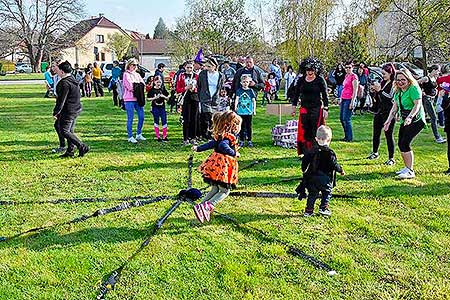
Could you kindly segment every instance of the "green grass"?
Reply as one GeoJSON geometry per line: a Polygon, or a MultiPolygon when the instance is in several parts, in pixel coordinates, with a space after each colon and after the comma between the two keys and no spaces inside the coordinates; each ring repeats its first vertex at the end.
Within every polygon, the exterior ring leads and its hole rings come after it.
{"type": "MultiPolygon", "coordinates": [[[[302,218],[305,203],[297,200],[229,197],[218,206],[218,210],[231,215],[245,223],[265,230],[273,237],[286,240],[332,266],[340,275],[332,277],[299,258],[289,255],[282,246],[268,242],[259,236],[236,228],[216,215],[209,224],[201,225],[196,222],[191,208],[185,203],[175,211],[149,245],[125,269],[116,289],[108,295],[108,299],[440,299],[449,299],[450,213],[449,178],[441,174],[446,169],[445,146],[434,143],[430,127],[423,131],[414,143],[417,179],[398,182],[392,173],[401,168],[400,157],[396,151],[397,166],[387,167],[382,164],[387,157],[385,143],[382,139],[381,159],[373,161],[364,160],[371,150],[371,115],[354,117],[355,143],[343,143],[338,141],[342,136],[337,107],[331,107],[329,123],[334,131],[333,147],[347,174],[339,179],[334,193],[356,195],[358,199],[334,199],[331,204],[332,218],[302,218]]],[[[1,86],[0,94],[0,200],[33,201],[81,197],[113,197],[173,194],[185,187],[187,172],[186,161],[191,149],[181,147],[181,129],[177,123],[179,115],[169,115],[169,144],[159,144],[152,139],[152,123],[148,109],[143,133],[149,140],[134,146],[126,142],[125,113],[112,106],[111,97],[83,99],[84,111],[78,120],[76,132],[93,149],[86,157],[62,160],[50,152],[57,144],[51,115],[54,99],[44,99],[42,86],[1,86]]],[[[0,244],[0,299],[94,299],[101,281],[139,247],[154,223],[172,203],[165,201],[156,204],[95,218],[75,225],[57,227],[0,244]]],[[[265,184],[280,178],[300,175],[300,164],[294,151],[271,146],[270,128],[277,122],[277,116],[267,116],[260,108],[254,122],[255,149],[242,148],[240,165],[244,166],[255,159],[267,158],[268,162],[240,172],[239,189],[292,192],[297,183],[265,184]]],[[[8,236],[30,228],[65,221],[115,204],[111,203],[0,206],[0,236],[8,236]]],[[[195,154],[195,167],[207,157],[208,153],[195,154]]],[[[194,172],[194,186],[203,187],[199,172],[194,172]]]]}
{"type": "Polygon", "coordinates": [[[0,76],[0,81],[19,80],[32,80],[39,79],[43,80],[44,78],[44,74],[42,73],[18,73],[14,74],[7,74],[4,76],[0,76]]]}

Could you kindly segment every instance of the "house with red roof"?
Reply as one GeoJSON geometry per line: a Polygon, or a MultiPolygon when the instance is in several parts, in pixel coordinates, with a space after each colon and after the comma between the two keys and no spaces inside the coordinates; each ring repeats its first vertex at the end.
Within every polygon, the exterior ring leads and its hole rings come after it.
{"type": "Polygon", "coordinates": [[[125,30],[101,14],[97,17],[93,17],[81,21],[64,34],[70,36],[75,35],[79,37],[74,43],[70,43],[67,48],[61,51],[61,59],[67,60],[73,64],[76,63],[81,67],[85,67],[88,63],[99,62],[111,62],[114,60],[119,59],[111,49],[107,46],[109,37],[116,33],[126,35],[136,46],[136,53],[141,64],[146,67],[153,70],[160,62],[170,65],[170,57],[167,53],[169,52],[166,40],[160,40],[146,39],[144,34],[135,31],[125,30]]]}

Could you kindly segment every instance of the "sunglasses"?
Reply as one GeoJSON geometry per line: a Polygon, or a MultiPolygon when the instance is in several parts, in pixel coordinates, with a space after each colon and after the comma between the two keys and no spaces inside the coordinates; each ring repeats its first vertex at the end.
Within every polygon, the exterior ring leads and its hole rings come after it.
{"type": "Polygon", "coordinates": [[[349,66],[346,66],[345,69],[351,69],[353,67],[349,66]]]}

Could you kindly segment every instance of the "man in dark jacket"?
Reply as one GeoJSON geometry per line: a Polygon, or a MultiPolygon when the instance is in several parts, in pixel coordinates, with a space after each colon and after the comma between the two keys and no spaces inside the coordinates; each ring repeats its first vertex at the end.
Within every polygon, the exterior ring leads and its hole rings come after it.
{"type": "Polygon", "coordinates": [[[209,129],[211,129],[212,115],[215,111],[214,111],[213,107],[217,106],[217,102],[219,93],[223,85],[224,79],[224,75],[217,71],[218,64],[215,58],[209,57],[205,64],[206,69],[201,71],[198,78],[197,86],[201,112],[200,113],[200,131],[201,137],[209,139],[210,137],[209,129]]]}
{"type": "Polygon", "coordinates": [[[59,64],[58,66],[61,78],[56,88],[57,90],[57,95],[56,104],[53,111],[53,118],[58,121],[60,129],[63,135],[68,141],[68,147],[65,153],[61,157],[74,157],[74,150],[75,146],[78,148],[80,157],[84,156],[90,149],[87,145],[83,144],[74,133],[74,128],[76,120],[82,110],[82,106],[80,100],[80,91],[78,83],[75,78],[71,74],[73,70],[69,62],[66,61],[59,64]]]}
{"type": "Polygon", "coordinates": [[[255,67],[253,57],[248,56],[245,61],[245,67],[237,70],[233,82],[233,86],[234,94],[241,86],[241,77],[244,75],[249,75],[252,80],[249,86],[255,93],[256,96],[259,90],[263,90],[265,85],[263,75],[259,68],[255,67]]]}

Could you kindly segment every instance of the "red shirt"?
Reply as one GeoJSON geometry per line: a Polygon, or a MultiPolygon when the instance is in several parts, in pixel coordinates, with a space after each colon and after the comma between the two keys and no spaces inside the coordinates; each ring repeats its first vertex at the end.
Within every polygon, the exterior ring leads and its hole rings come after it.
{"type": "Polygon", "coordinates": [[[441,91],[442,89],[441,84],[444,83],[450,83],[450,75],[445,75],[447,76],[442,76],[438,78],[437,78],[436,82],[438,86],[437,87],[438,91],[441,91]]]}

